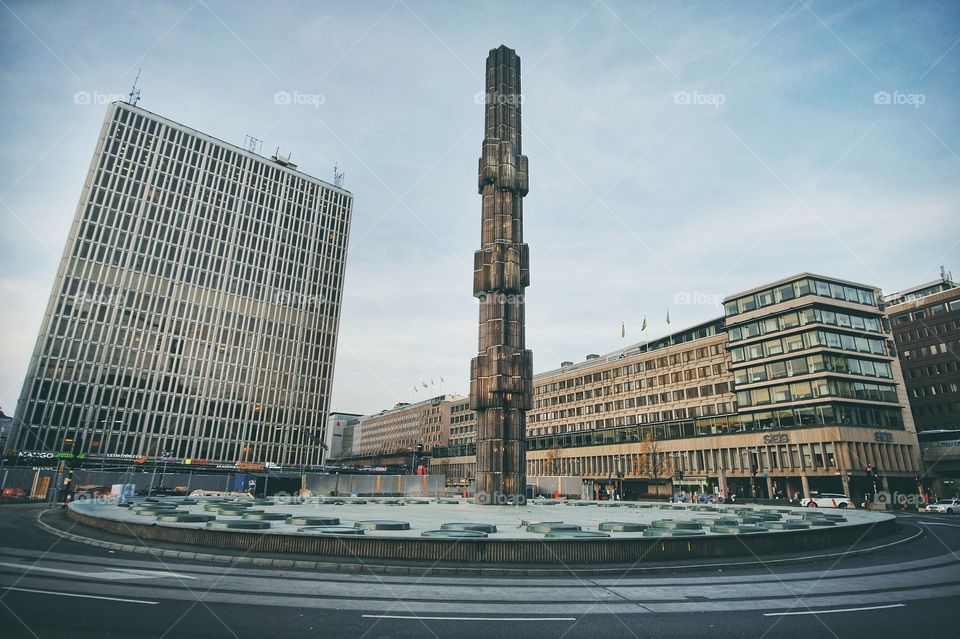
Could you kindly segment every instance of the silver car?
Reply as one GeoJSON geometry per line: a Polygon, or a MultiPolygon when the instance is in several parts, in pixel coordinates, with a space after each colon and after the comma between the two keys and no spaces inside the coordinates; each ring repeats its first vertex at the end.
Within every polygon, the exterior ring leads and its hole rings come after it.
{"type": "Polygon", "coordinates": [[[960,499],[941,499],[936,502],[927,505],[926,512],[931,513],[936,513],[949,514],[960,513],[960,499]]]}

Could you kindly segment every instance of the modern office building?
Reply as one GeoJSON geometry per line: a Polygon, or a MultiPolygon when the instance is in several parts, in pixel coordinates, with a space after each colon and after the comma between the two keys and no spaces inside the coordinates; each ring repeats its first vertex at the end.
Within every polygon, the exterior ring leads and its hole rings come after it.
{"type": "Polygon", "coordinates": [[[945,271],[939,280],[920,285],[887,297],[887,308],[897,346],[913,417],[917,429],[921,452],[926,469],[924,484],[927,489],[940,496],[960,495],[960,288],[945,271]]]}
{"type": "Polygon", "coordinates": [[[947,429],[960,429],[960,313],[960,287],[946,278],[938,282],[933,282],[889,296],[888,311],[898,349],[915,422],[918,432],[947,429]]]}
{"type": "Polygon", "coordinates": [[[428,455],[436,447],[448,443],[451,423],[451,410],[453,406],[467,402],[466,398],[455,395],[446,394],[415,403],[399,403],[391,409],[382,411],[378,414],[364,417],[359,421],[360,437],[354,439],[352,453],[353,457],[383,457],[395,454],[416,451],[418,446],[422,448],[418,451],[428,455]]]}
{"type": "Polygon", "coordinates": [[[332,412],[328,419],[324,442],[324,452],[322,460],[324,464],[331,460],[338,460],[348,455],[353,443],[353,429],[363,416],[359,414],[332,412]],[[349,448],[344,449],[344,433],[350,428],[349,448]]]}
{"type": "MultiPolygon", "coordinates": [[[[763,497],[781,493],[842,492],[858,496],[883,487],[912,492],[921,469],[916,437],[899,366],[877,288],[803,273],[726,298],[724,316],[650,342],[645,342],[539,374],[534,377],[534,406],[528,416],[528,476],[565,475],[580,477],[594,486],[610,484],[628,497],[670,491],[680,470],[685,490],[711,490],[763,497]]],[[[469,442],[456,445],[435,450],[431,468],[455,480],[470,475],[473,450],[469,442]]]]}
{"type": "Polygon", "coordinates": [[[296,170],[286,157],[265,158],[127,103],[109,105],[50,297],[15,415],[15,430],[7,451],[68,451],[86,456],[137,455],[199,460],[307,465],[319,464],[329,406],[353,196],[349,192],[296,170]]]}
{"type": "Polygon", "coordinates": [[[363,416],[355,420],[351,419],[343,426],[341,453],[337,463],[342,464],[344,459],[352,457],[358,454],[357,446],[361,438],[362,430],[363,416]]]}
{"type": "Polygon", "coordinates": [[[450,410],[450,434],[447,442],[441,444],[443,451],[472,451],[466,456],[459,455],[456,459],[447,456],[441,460],[439,468],[433,469],[431,460],[432,473],[445,474],[449,479],[466,480],[475,478],[476,468],[476,461],[473,455],[477,425],[476,412],[470,408],[469,398],[464,398],[452,404],[450,410]]]}

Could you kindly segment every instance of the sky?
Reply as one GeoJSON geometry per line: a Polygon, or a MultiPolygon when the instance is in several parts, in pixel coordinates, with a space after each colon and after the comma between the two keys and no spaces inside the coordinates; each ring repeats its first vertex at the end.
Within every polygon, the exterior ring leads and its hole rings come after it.
{"type": "Polygon", "coordinates": [[[506,43],[522,57],[523,152],[530,158],[530,194],[524,199],[525,235],[531,253],[531,285],[527,292],[527,340],[537,373],[718,317],[723,297],[805,270],[873,285],[891,292],[937,278],[941,264],[960,272],[960,4],[954,2],[739,1],[735,2],[422,2],[414,0],[354,2],[56,2],[0,0],[0,335],[0,409],[13,414],[108,102],[125,97],[140,72],[141,107],[240,146],[248,134],[263,141],[263,154],[289,153],[302,171],[332,182],[335,164],[355,197],[332,402],[336,411],[367,413],[442,393],[468,393],[470,360],[477,352],[477,305],[472,296],[472,260],[481,238],[476,174],[482,139],[484,63],[489,50],[506,43]]]}

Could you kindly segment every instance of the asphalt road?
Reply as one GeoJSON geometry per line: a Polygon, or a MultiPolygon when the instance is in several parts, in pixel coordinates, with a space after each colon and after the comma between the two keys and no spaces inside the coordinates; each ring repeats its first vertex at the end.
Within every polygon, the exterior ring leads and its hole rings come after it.
{"type": "Polygon", "coordinates": [[[829,557],[802,563],[713,566],[701,569],[587,578],[426,577],[405,575],[322,573],[292,569],[237,567],[116,552],[61,539],[34,526],[37,507],[0,508],[0,637],[455,637],[705,637],[924,637],[960,637],[960,516],[904,515],[900,520],[915,537],[914,541],[849,558],[829,557]]]}

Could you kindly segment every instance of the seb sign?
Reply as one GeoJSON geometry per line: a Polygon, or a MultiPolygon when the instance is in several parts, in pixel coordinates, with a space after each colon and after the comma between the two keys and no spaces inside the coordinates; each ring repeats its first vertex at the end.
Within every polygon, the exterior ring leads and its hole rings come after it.
{"type": "Polygon", "coordinates": [[[789,442],[789,435],[785,433],[779,433],[777,434],[767,434],[762,437],[762,442],[765,444],[785,444],[789,442]]]}

